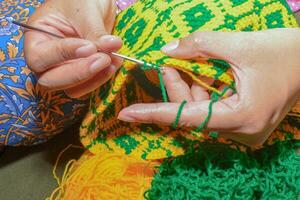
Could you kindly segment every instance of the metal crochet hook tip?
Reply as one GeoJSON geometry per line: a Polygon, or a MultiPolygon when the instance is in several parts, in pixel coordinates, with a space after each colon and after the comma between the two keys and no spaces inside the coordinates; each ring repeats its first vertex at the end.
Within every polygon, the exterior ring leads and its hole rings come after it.
{"type": "Polygon", "coordinates": [[[140,65],[141,65],[148,64],[143,61],[133,58],[120,54],[113,52],[111,52],[112,55],[117,56],[126,60],[131,61],[140,65]]]}
{"type": "Polygon", "coordinates": [[[14,21],[11,22],[16,25],[24,28],[30,30],[34,30],[40,32],[42,32],[55,37],[63,39],[61,38],[65,38],[64,37],[50,32],[43,30],[39,28],[34,27],[20,22],[14,21]]]}
{"type": "MultiPolygon", "coordinates": [[[[117,56],[119,57],[127,60],[138,64],[138,65],[142,65],[150,67],[153,67],[154,65],[150,63],[148,63],[144,61],[133,58],[120,54],[113,52],[111,52],[112,55],[117,56]]],[[[160,66],[160,72],[163,74],[161,75],[165,75],[165,68],[164,66],[160,66]]]]}

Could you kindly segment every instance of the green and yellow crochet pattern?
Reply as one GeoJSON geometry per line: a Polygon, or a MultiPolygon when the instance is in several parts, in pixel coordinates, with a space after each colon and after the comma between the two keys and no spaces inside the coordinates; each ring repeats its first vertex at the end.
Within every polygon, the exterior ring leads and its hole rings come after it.
{"type": "MultiPolygon", "coordinates": [[[[181,71],[211,91],[217,90],[206,85],[196,78],[198,74],[216,79],[215,86],[220,82],[230,85],[234,83],[230,71],[230,66],[225,62],[211,59],[207,62],[202,62],[179,60],[168,57],[161,52],[160,48],[167,43],[196,31],[253,31],[283,27],[298,27],[296,20],[284,1],[272,0],[216,0],[212,1],[194,0],[165,1],[161,0],[142,0],[119,15],[115,27],[114,34],[119,36],[125,41],[120,53],[159,65],[174,67],[181,71]]],[[[183,154],[186,148],[186,144],[192,141],[206,141],[211,139],[206,133],[200,133],[195,136],[191,133],[191,129],[179,128],[175,130],[171,127],[145,124],[129,124],[117,120],[117,115],[121,109],[134,103],[143,102],[154,102],[161,101],[159,82],[156,71],[143,72],[135,63],[126,62],[111,81],[97,90],[91,97],[90,110],[81,127],[81,140],[85,147],[95,154],[107,150],[128,154],[145,159],[157,159],[175,156],[183,154]]],[[[299,126],[293,126],[285,120],[270,138],[267,144],[271,144],[274,138],[282,140],[299,136],[299,126]],[[286,131],[280,131],[283,127],[286,131]]],[[[218,137],[217,141],[232,144],[235,144],[218,137]]]]}
{"type": "MultiPolygon", "coordinates": [[[[263,147],[255,151],[228,140],[211,136],[204,131],[199,133],[191,129],[181,127],[175,129],[171,127],[149,124],[135,124],[125,123],[117,120],[117,115],[122,108],[138,102],[161,102],[163,98],[160,85],[158,69],[151,70],[143,66],[139,67],[133,63],[125,62],[114,78],[93,93],[90,104],[90,110],[81,126],[81,141],[87,149],[78,161],[72,160],[67,166],[62,181],[58,182],[59,186],[53,193],[50,199],[63,199],[67,200],[80,199],[88,200],[119,199],[134,200],[138,199],[161,200],[212,200],[216,199],[233,200],[251,200],[255,199],[274,200],[298,200],[300,195],[300,156],[295,150],[300,147],[300,121],[299,117],[300,107],[299,102],[272,134],[263,147]]],[[[252,31],[283,27],[299,27],[284,0],[141,0],[120,14],[117,19],[114,33],[123,39],[124,45],[120,53],[162,66],[166,65],[180,70],[187,80],[193,80],[214,93],[218,93],[215,88],[221,83],[225,83],[229,86],[234,86],[234,81],[231,76],[230,67],[225,61],[211,59],[206,62],[187,61],[170,58],[160,52],[161,47],[172,40],[186,36],[195,31],[252,31]],[[208,76],[215,79],[214,87],[207,86],[199,79],[198,75],[208,76]]]]}

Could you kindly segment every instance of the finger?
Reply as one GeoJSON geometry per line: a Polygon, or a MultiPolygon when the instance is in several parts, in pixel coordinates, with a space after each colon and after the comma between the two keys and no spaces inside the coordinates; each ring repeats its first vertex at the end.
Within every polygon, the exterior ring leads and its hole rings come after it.
{"type": "MultiPolygon", "coordinates": [[[[40,28],[42,30],[46,30],[49,32],[62,37],[78,37],[77,31],[75,29],[69,22],[66,18],[56,14],[51,14],[45,15],[41,13],[39,14],[43,16],[29,18],[28,22],[31,26],[40,28]]],[[[44,35],[49,38],[53,38],[53,36],[49,35],[44,35]]],[[[35,32],[35,30],[28,30],[26,31],[31,31],[35,32]]]]}
{"type": "Polygon", "coordinates": [[[33,71],[38,73],[43,72],[56,65],[72,59],[83,58],[91,55],[96,53],[97,49],[95,45],[91,42],[86,40],[74,38],[59,39],[55,39],[42,41],[36,41],[34,38],[42,34],[32,33],[27,35],[26,40],[27,42],[25,46],[25,54],[26,60],[28,64],[33,71]],[[33,42],[29,42],[30,39],[33,42]]]}
{"type": "Polygon", "coordinates": [[[196,32],[178,41],[174,41],[168,44],[162,48],[163,52],[172,57],[184,59],[190,59],[199,57],[210,58],[214,58],[226,60],[232,63],[238,59],[245,51],[250,44],[250,39],[251,33],[243,32],[236,32],[232,33],[224,32],[196,32]]]}
{"type": "Polygon", "coordinates": [[[83,96],[93,91],[108,81],[113,75],[116,72],[117,68],[116,66],[112,65],[111,66],[106,68],[99,72],[93,77],[89,80],[79,85],[65,90],[65,93],[70,97],[74,98],[78,98],[83,96]]]}
{"type": "Polygon", "coordinates": [[[105,83],[113,76],[117,69],[118,69],[122,66],[123,60],[118,57],[114,56],[111,56],[112,61],[112,65],[99,72],[98,74],[91,79],[82,84],[65,90],[65,93],[70,97],[74,98],[78,98],[83,96],[93,91],[105,83]]]}
{"type": "MultiPolygon", "coordinates": [[[[232,89],[228,89],[223,96],[227,97],[232,96],[234,92],[233,91],[232,89]]],[[[226,84],[223,84],[217,89],[222,92],[227,86],[226,84]]]]}
{"type": "MultiPolygon", "coordinates": [[[[209,100],[209,94],[206,88],[204,88],[196,83],[194,82],[191,88],[191,93],[194,101],[198,101],[209,100]]],[[[204,82],[210,86],[213,84],[214,80],[214,79],[209,77],[203,76],[199,76],[200,80],[204,82]]]]}
{"type": "MultiPolygon", "coordinates": [[[[128,107],[122,110],[119,114],[118,119],[129,122],[151,123],[166,124],[170,125],[174,122],[180,105],[179,103],[159,103],[157,104],[136,104],[128,107]]],[[[222,101],[216,102],[213,107],[212,115],[207,125],[207,128],[213,130],[219,130],[228,131],[237,130],[241,125],[240,118],[237,117],[238,111],[236,110],[234,105],[238,103],[226,99],[227,103],[223,103],[222,101]]],[[[198,102],[189,103],[185,106],[182,112],[180,119],[179,124],[183,126],[187,126],[196,127],[203,123],[208,115],[208,109],[210,101],[204,101],[200,103],[198,102]]]]}
{"type": "Polygon", "coordinates": [[[119,69],[122,65],[124,61],[123,59],[116,56],[111,56],[112,63],[115,67],[116,66],[117,69],[119,69]]]}
{"type": "Polygon", "coordinates": [[[111,35],[104,35],[100,37],[97,43],[97,47],[99,51],[104,52],[115,52],[119,50],[122,46],[122,41],[119,37],[111,35]]]}
{"type": "Polygon", "coordinates": [[[164,76],[163,76],[166,88],[170,101],[173,102],[177,103],[181,102],[185,100],[190,103],[193,99],[191,95],[190,87],[188,85],[181,77],[177,70],[172,68],[165,67],[164,70],[164,76]]]}
{"type": "Polygon", "coordinates": [[[110,57],[106,54],[101,53],[97,53],[89,57],[77,60],[51,69],[41,75],[38,81],[39,84],[45,87],[49,90],[58,90],[70,88],[80,84],[86,81],[91,78],[97,73],[101,71],[105,68],[111,65],[111,61],[110,57]]]}
{"type": "Polygon", "coordinates": [[[120,49],[122,45],[122,41],[119,37],[111,35],[109,35],[113,26],[113,25],[115,14],[116,13],[112,11],[116,8],[114,4],[112,4],[114,9],[110,9],[110,13],[105,13],[106,11],[105,12],[101,14],[97,9],[91,9],[92,13],[87,13],[84,18],[80,18],[78,23],[77,21],[77,23],[79,27],[80,32],[82,33],[82,37],[93,42],[97,45],[98,50],[105,52],[111,52],[116,51],[120,49]]]}

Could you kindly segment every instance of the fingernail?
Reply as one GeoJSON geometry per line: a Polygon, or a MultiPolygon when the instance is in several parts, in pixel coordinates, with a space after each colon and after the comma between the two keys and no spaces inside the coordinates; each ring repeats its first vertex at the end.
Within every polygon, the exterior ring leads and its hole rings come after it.
{"type": "Polygon", "coordinates": [[[116,36],[110,35],[105,35],[100,38],[107,41],[110,41],[119,40],[120,38],[116,36]]]}
{"type": "Polygon", "coordinates": [[[103,68],[103,62],[101,57],[98,58],[91,64],[90,69],[92,72],[97,72],[101,69],[103,68]]]}
{"type": "Polygon", "coordinates": [[[107,67],[101,71],[107,75],[111,75],[115,73],[117,71],[117,67],[113,65],[112,65],[108,67],[107,67]]]}
{"type": "Polygon", "coordinates": [[[96,52],[96,48],[94,44],[89,43],[87,44],[86,44],[76,49],[75,53],[77,57],[86,57],[96,52]]]}
{"type": "Polygon", "coordinates": [[[160,69],[163,76],[166,74],[165,72],[165,68],[166,69],[163,65],[160,69]]]}
{"type": "Polygon", "coordinates": [[[118,118],[119,120],[127,122],[137,122],[135,121],[137,120],[132,117],[125,115],[119,115],[118,118]]]}
{"type": "Polygon", "coordinates": [[[111,65],[110,67],[112,72],[116,72],[117,71],[117,67],[115,65],[111,65]]]}
{"type": "Polygon", "coordinates": [[[172,51],[178,47],[179,43],[178,39],[177,41],[174,41],[162,47],[161,50],[166,53],[172,51]]]}

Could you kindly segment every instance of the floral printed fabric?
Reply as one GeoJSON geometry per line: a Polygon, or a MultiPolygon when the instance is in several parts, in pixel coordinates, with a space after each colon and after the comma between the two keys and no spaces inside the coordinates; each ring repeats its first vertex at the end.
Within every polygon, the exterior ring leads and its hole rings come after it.
{"type": "Polygon", "coordinates": [[[54,135],[62,131],[68,126],[81,116],[85,109],[85,102],[68,98],[63,92],[50,93],[43,90],[37,85],[37,81],[34,75],[26,65],[23,55],[23,33],[21,29],[11,23],[12,19],[22,22],[26,22],[30,15],[44,0],[0,0],[0,146],[7,146],[30,145],[44,142],[54,135]]]}

